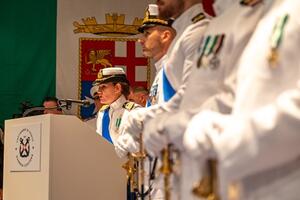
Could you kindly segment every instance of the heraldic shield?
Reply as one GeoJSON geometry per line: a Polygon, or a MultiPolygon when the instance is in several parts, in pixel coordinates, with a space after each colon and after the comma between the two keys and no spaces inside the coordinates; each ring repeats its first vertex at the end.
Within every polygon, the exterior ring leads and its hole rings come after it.
{"type": "Polygon", "coordinates": [[[93,103],[91,107],[80,107],[78,112],[83,120],[93,117],[96,113],[94,102],[92,96],[92,83],[96,78],[99,70],[106,67],[122,67],[126,73],[126,74],[131,86],[142,86],[148,89],[150,78],[150,62],[148,58],[143,57],[141,47],[136,38],[80,38],[79,61],[80,65],[79,70],[79,97],[82,99],[86,99],[93,103]]]}

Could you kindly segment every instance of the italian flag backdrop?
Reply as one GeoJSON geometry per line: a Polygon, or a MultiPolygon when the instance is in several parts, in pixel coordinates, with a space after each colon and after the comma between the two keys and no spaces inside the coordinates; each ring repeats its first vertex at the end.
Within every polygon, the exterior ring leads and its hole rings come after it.
{"type": "MultiPolygon", "coordinates": [[[[43,99],[47,96],[55,96],[59,98],[64,98],[81,99],[89,96],[88,92],[81,91],[85,87],[90,87],[93,78],[89,76],[82,75],[83,68],[82,60],[85,57],[80,50],[88,41],[95,41],[97,46],[103,40],[109,40],[113,42],[111,47],[115,52],[106,60],[113,59],[109,62],[114,66],[123,65],[118,63],[122,55],[127,55],[122,50],[118,51],[114,50],[120,48],[135,53],[131,56],[132,62],[124,61],[130,63],[134,62],[141,67],[133,69],[125,66],[125,70],[131,73],[131,78],[134,83],[138,85],[145,85],[145,81],[149,81],[149,69],[142,67],[148,65],[141,58],[141,50],[140,46],[132,42],[134,36],[129,37],[129,41],[122,42],[122,39],[110,40],[114,37],[98,35],[82,31],[76,32],[77,27],[74,25],[86,25],[89,21],[86,19],[95,19],[98,24],[105,24],[107,19],[107,14],[118,16],[124,15],[124,24],[132,25],[135,18],[143,18],[145,9],[149,3],[155,3],[154,0],[47,0],[41,1],[37,0],[29,0],[25,1],[1,1],[0,6],[0,70],[1,74],[0,95],[0,125],[3,126],[4,120],[12,118],[14,114],[21,113],[20,107],[22,102],[28,101],[33,106],[41,106],[43,99]],[[87,80],[81,80],[85,77],[89,77],[87,80]]],[[[212,0],[205,1],[206,8],[211,14],[211,4],[212,0]]],[[[72,114],[77,114],[81,111],[77,107],[74,107],[68,112],[72,114]]],[[[154,73],[151,68],[150,77],[154,73]]],[[[100,66],[95,66],[98,71],[100,66]]]]}
{"type": "Polygon", "coordinates": [[[56,51],[56,24],[57,2],[52,0],[45,0],[41,1],[35,0],[29,0],[25,1],[1,1],[0,6],[0,66],[1,77],[0,90],[0,124],[3,124],[5,119],[11,119],[12,115],[19,112],[20,102],[29,101],[35,105],[40,105],[44,97],[48,95],[55,95],[56,51]]]}

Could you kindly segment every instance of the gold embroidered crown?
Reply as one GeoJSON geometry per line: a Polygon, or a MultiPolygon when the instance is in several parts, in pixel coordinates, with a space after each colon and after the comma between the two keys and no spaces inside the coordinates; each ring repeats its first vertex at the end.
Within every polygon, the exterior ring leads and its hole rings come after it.
{"type": "Polygon", "coordinates": [[[112,36],[125,36],[139,34],[138,29],[142,24],[142,19],[136,17],[131,25],[125,24],[125,16],[124,14],[118,15],[117,13],[107,14],[109,13],[105,14],[106,22],[105,24],[98,24],[96,19],[94,17],[83,19],[82,18],[83,25],[76,21],[72,23],[75,26],[74,33],[90,33],[99,35],[112,36]]]}

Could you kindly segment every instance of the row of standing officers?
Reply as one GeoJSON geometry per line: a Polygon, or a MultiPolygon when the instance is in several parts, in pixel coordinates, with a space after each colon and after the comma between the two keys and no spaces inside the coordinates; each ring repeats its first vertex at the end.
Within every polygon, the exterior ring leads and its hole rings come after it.
{"type": "Polygon", "coordinates": [[[94,84],[100,87],[98,91],[101,103],[106,104],[98,113],[97,132],[114,144],[118,156],[137,159],[146,179],[144,187],[145,194],[131,190],[135,195],[128,195],[127,199],[164,199],[169,200],[212,199],[275,200],[299,200],[300,192],[297,188],[300,183],[300,153],[298,128],[300,128],[300,89],[299,80],[300,58],[298,50],[300,49],[300,1],[284,0],[215,0],[213,5],[217,17],[212,18],[203,11],[201,0],[157,0],[157,5],[151,3],[147,8],[143,24],[138,30],[142,33],[139,41],[143,47],[144,55],[155,60],[156,76],[150,90],[150,94],[146,107],[140,107],[126,99],[129,89],[128,81],[123,70],[118,68],[107,68],[100,71],[94,84]],[[164,169],[169,163],[169,170],[157,170],[164,169]]]}

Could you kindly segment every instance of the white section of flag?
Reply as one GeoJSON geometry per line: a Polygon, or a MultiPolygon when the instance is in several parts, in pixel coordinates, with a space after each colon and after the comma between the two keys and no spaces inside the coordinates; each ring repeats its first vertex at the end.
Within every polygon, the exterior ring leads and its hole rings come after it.
{"type": "Polygon", "coordinates": [[[147,66],[136,66],[135,69],[135,80],[138,81],[147,81],[147,66]]]}
{"type": "Polygon", "coordinates": [[[115,50],[116,48],[115,55],[117,57],[126,57],[127,55],[126,51],[127,49],[127,44],[126,42],[122,42],[116,41],[115,44],[115,50]]]}
{"type": "Polygon", "coordinates": [[[143,57],[142,51],[142,47],[140,43],[138,42],[136,42],[135,45],[135,49],[136,49],[135,53],[135,57],[143,57]]]}

